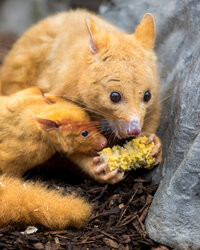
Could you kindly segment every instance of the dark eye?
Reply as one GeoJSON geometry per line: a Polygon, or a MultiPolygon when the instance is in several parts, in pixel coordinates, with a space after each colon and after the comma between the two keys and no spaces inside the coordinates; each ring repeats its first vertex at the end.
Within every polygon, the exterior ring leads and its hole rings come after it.
{"type": "Polygon", "coordinates": [[[121,101],[122,98],[120,93],[118,92],[113,91],[113,92],[110,93],[110,99],[113,103],[117,103],[121,101]]]}
{"type": "Polygon", "coordinates": [[[148,102],[151,98],[151,93],[148,91],[147,90],[144,94],[143,100],[144,102],[148,102]]]}
{"type": "Polygon", "coordinates": [[[85,131],[82,131],[81,136],[85,138],[86,137],[90,134],[89,133],[87,130],[83,130],[85,131]]]}

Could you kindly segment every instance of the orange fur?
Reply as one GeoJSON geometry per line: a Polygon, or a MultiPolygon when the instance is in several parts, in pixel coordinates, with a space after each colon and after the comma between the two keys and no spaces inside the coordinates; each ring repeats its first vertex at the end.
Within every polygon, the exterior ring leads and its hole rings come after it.
{"type": "Polygon", "coordinates": [[[90,126],[85,127],[83,124],[72,131],[68,131],[62,127],[66,124],[61,122],[68,119],[74,122],[84,122],[89,121],[89,117],[83,109],[72,103],[60,98],[51,96],[44,98],[38,88],[33,87],[18,92],[8,97],[4,96],[0,96],[0,153],[1,163],[0,168],[3,174],[8,174],[14,176],[21,176],[28,170],[35,166],[43,163],[49,159],[55,152],[60,152],[64,153],[68,156],[76,152],[87,154],[92,154],[91,150],[101,150],[106,144],[106,139],[90,126]],[[59,127],[45,128],[47,122],[53,123],[53,126],[59,124],[59,127]],[[86,138],[81,137],[81,132],[86,130],[90,133],[86,138]]]}
{"type": "Polygon", "coordinates": [[[29,169],[48,160],[56,151],[65,153],[69,155],[78,152],[86,154],[90,154],[92,150],[99,150],[106,145],[106,139],[90,126],[85,127],[82,123],[75,131],[66,131],[62,129],[66,124],[61,122],[65,119],[70,119],[71,121],[84,122],[89,121],[89,117],[83,109],[72,103],[61,98],[50,96],[44,97],[38,88],[34,87],[18,92],[10,96],[0,96],[0,155],[1,161],[0,170],[2,175],[0,179],[0,227],[15,222],[30,224],[40,224],[52,229],[59,229],[71,226],[79,228],[84,225],[91,211],[91,206],[81,198],[76,198],[74,195],[64,196],[57,192],[48,190],[42,185],[38,183],[33,184],[28,182],[24,183],[16,177],[21,177],[29,169]],[[81,137],[81,132],[87,130],[90,134],[85,138],[81,137]],[[55,124],[60,126],[54,128],[55,124]],[[51,126],[49,128],[49,121],[51,126]]]}
{"type": "Polygon", "coordinates": [[[39,183],[33,183],[29,182],[23,183],[23,181],[19,179],[14,178],[5,176],[1,176],[0,179],[0,227],[10,224],[15,223],[22,223],[30,225],[35,225],[39,224],[51,229],[62,229],[68,226],[79,228],[83,226],[86,222],[91,212],[91,207],[84,199],[75,197],[74,195],[65,196],[58,192],[57,191],[49,190],[43,185],[39,183]]]}
{"type": "MultiPolygon", "coordinates": [[[[83,103],[86,107],[94,110],[107,119],[126,121],[132,121],[135,116],[139,123],[143,133],[150,134],[155,133],[159,123],[160,112],[159,95],[159,80],[156,67],[156,57],[153,49],[155,38],[155,26],[153,17],[149,14],[146,14],[136,29],[135,34],[128,34],[94,14],[84,10],[77,10],[65,13],[61,13],[43,20],[28,30],[16,43],[10,53],[6,57],[1,69],[0,75],[2,83],[2,94],[6,95],[36,84],[45,93],[50,93],[56,95],[63,95],[72,100],[83,103]],[[117,91],[121,93],[122,97],[122,101],[116,104],[111,102],[108,97],[111,91],[117,91]],[[151,100],[147,103],[143,103],[143,95],[148,89],[152,94],[151,100]]],[[[84,170],[97,180],[102,181],[101,177],[93,172],[93,158],[81,154],[77,152],[69,158],[76,163],[84,170]]],[[[119,181],[118,177],[113,183],[119,181]]]]}

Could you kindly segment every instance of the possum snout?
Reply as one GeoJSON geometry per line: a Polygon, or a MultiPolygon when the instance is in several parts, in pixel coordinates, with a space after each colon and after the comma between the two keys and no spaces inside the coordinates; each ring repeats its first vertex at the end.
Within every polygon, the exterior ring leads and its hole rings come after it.
{"type": "Polygon", "coordinates": [[[93,149],[95,149],[97,151],[101,150],[103,148],[107,145],[107,139],[102,135],[100,135],[93,141],[92,146],[93,144],[93,149]]]}
{"type": "Polygon", "coordinates": [[[127,129],[127,134],[131,136],[138,136],[141,132],[141,130],[139,129],[129,129],[128,131],[127,129]]]}
{"type": "Polygon", "coordinates": [[[123,121],[119,130],[116,134],[119,138],[133,137],[137,137],[136,136],[140,135],[142,128],[141,118],[137,115],[133,114],[129,117],[129,120],[125,120],[124,123],[123,121]]]}
{"type": "Polygon", "coordinates": [[[138,115],[134,114],[132,114],[130,118],[129,126],[128,126],[126,130],[126,134],[130,136],[138,136],[141,132],[141,124],[140,117],[138,115]]]}

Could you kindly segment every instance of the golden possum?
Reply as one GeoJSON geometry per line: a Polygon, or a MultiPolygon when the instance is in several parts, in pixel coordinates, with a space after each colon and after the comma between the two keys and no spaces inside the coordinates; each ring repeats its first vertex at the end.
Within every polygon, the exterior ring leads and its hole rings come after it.
{"type": "Polygon", "coordinates": [[[23,183],[20,178],[29,169],[48,160],[56,151],[65,153],[70,155],[77,151],[84,154],[90,154],[100,150],[107,144],[106,138],[98,133],[92,125],[85,125],[89,118],[85,111],[76,105],[61,98],[50,96],[44,97],[38,88],[34,87],[18,92],[10,96],[0,96],[0,158],[1,160],[0,169],[3,175],[0,178],[0,226],[8,224],[12,222],[22,222],[32,224],[41,224],[50,228],[63,228],[69,225],[70,226],[80,227],[85,223],[89,215],[91,208],[82,198],[76,198],[72,195],[64,197],[60,194],[53,191],[46,190],[41,184],[23,183]],[[76,129],[72,129],[69,122],[82,122],[76,129]],[[68,124],[66,122],[67,118],[68,124]]]}
{"type": "MultiPolygon", "coordinates": [[[[2,94],[7,95],[36,84],[45,93],[64,96],[76,102],[81,103],[88,109],[95,110],[99,115],[98,120],[102,118],[138,124],[136,129],[129,126],[122,132],[114,131],[115,135],[120,138],[122,137],[135,136],[141,133],[149,137],[149,141],[154,139],[155,145],[152,154],[157,156],[157,163],[161,163],[161,144],[159,138],[155,135],[159,122],[160,113],[159,92],[159,80],[156,67],[156,57],[153,50],[155,38],[155,24],[152,15],[146,14],[138,25],[134,34],[128,34],[94,14],[84,10],[75,10],[77,11],[64,12],[48,18],[40,22],[28,30],[16,43],[6,58],[2,66],[0,74],[2,85],[2,94]]],[[[109,178],[105,178],[104,174],[104,170],[107,166],[99,161],[99,157],[88,156],[78,153],[73,155],[69,158],[91,175],[95,179],[100,182],[115,183],[125,178],[117,172],[109,178]],[[95,174],[92,170],[95,166],[99,169],[95,174]]]]}

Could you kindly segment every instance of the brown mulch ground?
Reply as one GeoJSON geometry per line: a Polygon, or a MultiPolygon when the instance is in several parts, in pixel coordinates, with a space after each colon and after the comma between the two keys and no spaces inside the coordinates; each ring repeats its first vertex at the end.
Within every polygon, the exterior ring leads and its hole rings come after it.
{"type": "Polygon", "coordinates": [[[0,229],[0,249],[127,249],[169,249],[163,247],[159,244],[149,239],[145,231],[144,222],[154,194],[158,185],[151,185],[150,182],[139,177],[133,172],[122,182],[114,186],[104,185],[99,185],[91,180],[86,180],[73,185],[67,183],[62,179],[49,179],[45,182],[50,186],[56,189],[61,189],[64,193],[68,194],[72,192],[85,197],[93,203],[94,209],[92,214],[86,227],[79,231],[70,229],[59,231],[50,231],[37,226],[39,232],[29,235],[23,235],[21,232],[25,230],[27,226],[10,226],[0,229]]]}
{"type": "MultiPolygon", "coordinates": [[[[74,192],[87,198],[94,205],[94,209],[87,226],[82,230],[78,231],[70,229],[59,231],[50,231],[38,226],[38,231],[30,235],[24,235],[20,232],[25,231],[26,226],[22,225],[10,225],[0,229],[0,249],[44,249],[48,250],[53,249],[134,249],[159,249],[166,250],[167,248],[149,239],[145,231],[144,222],[146,216],[154,194],[158,186],[152,184],[148,181],[141,178],[133,172],[122,182],[114,186],[100,185],[91,180],[85,179],[84,181],[73,176],[68,176],[68,181],[64,178],[60,178],[59,175],[55,178],[55,174],[49,175],[48,179],[44,179],[48,185],[57,189],[62,189],[65,194],[74,192]],[[76,180],[74,184],[70,184],[69,180],[76,180]]],[[[0,35],[0,63],[15,39],[13,35],[0,35]]],[[[60,164],[55,157],[53,164],[54,166],[56,161],[56,165],[60,164]]],[[[38,172],[31,176],[37,178],[38,172]]],[[[40,179],[42,175],[40,172],[40,179]]]]}

